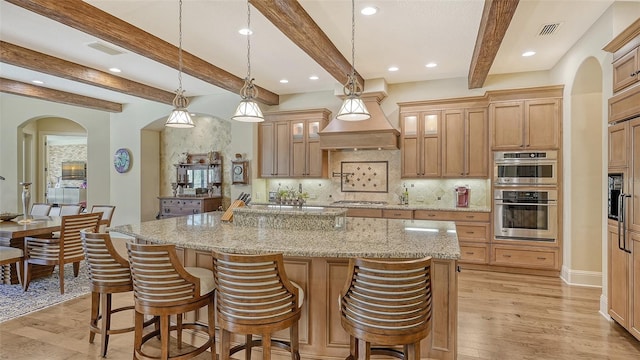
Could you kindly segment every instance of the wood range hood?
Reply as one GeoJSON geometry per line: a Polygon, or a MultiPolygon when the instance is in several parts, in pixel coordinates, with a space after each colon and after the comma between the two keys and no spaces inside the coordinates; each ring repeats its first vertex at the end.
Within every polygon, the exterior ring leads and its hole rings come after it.
{"type": "Polygon", "coordinates": [[[400,133],[397,129],[393,127],[380,107],[380,101],[387,95],[381,92],[363,94],[361,98],[365,103],[372,118],[362,121],[344,121],[334,118],[323,130],[319,132],[320,140],[320,148],[324,150],[342,150],[365,149],[398,149],[398,138],[400,133]]]}

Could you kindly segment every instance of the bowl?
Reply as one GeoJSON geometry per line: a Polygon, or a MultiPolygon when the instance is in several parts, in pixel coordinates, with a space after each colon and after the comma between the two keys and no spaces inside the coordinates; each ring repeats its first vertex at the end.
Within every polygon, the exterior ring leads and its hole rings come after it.
{"type": "Polygon", "coordinates": [[[0,213],[0,220],[7,221],[9,221],[23,214],[15,213],[0,213]]]}

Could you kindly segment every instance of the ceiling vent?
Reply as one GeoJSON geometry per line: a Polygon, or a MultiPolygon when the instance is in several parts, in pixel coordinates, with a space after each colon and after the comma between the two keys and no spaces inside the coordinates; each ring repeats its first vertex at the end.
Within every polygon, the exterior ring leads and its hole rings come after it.
{"type": "Polygon", "coordinates": [[[561,25],[563,23],[549,23],[551,24],[546,24],[542,26],[538,34],[538,36],[546,36],[555,34],[561,25]]]}
{"type": "Polygon", "coordinates": [[[111,45],[96,41],[97,42],[88,43],[87,46],[96,50],[100,51],[109,55],[117,55],[124,54],[125,52],[111,46],[111,45]]]}

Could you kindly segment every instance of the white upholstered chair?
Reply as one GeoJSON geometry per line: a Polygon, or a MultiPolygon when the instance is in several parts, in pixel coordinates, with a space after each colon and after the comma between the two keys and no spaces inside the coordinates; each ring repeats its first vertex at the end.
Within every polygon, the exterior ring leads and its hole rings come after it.
{"type": "Polygon", "coordinates": [[[29,215],[36,216],[48,216],[51,208],[51,204],[41,203],[34,203],[31,208],[29,215]]]}

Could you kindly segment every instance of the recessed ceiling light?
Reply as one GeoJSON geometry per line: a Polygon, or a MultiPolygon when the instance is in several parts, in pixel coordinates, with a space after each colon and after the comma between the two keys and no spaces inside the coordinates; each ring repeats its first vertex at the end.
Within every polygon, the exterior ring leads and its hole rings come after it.
{"type": "Polygon", "coordinates": [[[534,51],[527,51],[522,54],[523,57],[529,57],[534,55],[537,53],[534,51]]]}
{"type": "Polygon", "coordinates": [[[437,63],[432,62],[425,65],[428,68],[432,68],[437,67],[437,63]]]}
{"type": "Polygon", "coordinates": [[[285,84],[289,82],[287,79],[282,79],[278,82],[285,84]]]}
{"type": "Polygon", "coordinates": [[[368,7],[364,7],[361,11],[361,14],[364,15],[368,16],[376,14],[378,10],[376,7],[370,6],[366,6],[368,7]]]}
{"type": "Polygon", "coordinates": [[[308,78],[311,80],[317,80],[320,78],[318,77],[319,76],[313,75],[308,78]]]}
{"type": "Polygon", "coordinates": [[[40,85],[44,84],[44,82],[39,80],[33,80],[32,83],[40,85]]]}
{"type": "Polygon", "coordinates": [[[115,73],[121,73],[121,69],[113,67],[108,70],[115,73]]]}
{"type": "Polygon", "coordinates": [[[395,66],[392,66],[388,68],[388,71],[393,72],[398,71],[399,69],[399,68],[395,66]]]}
{"type": "Polygon", "coordinates": [[[253,34],[252,30],[251,30],[247,28],[242,28],[244,29],[240,29],[239,32],[242,35],[249,35],[253,34]]]}

